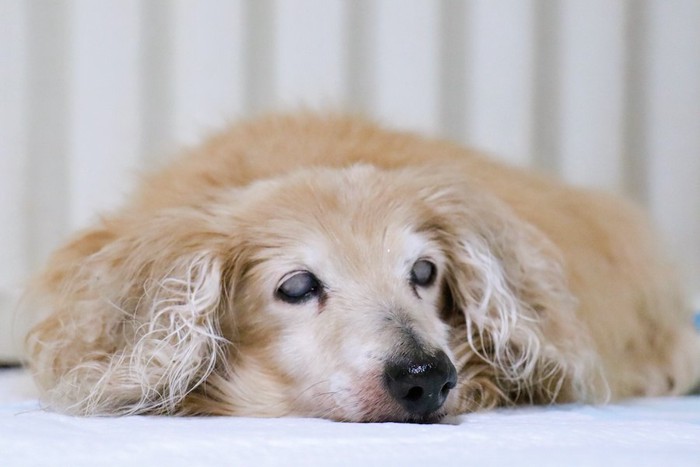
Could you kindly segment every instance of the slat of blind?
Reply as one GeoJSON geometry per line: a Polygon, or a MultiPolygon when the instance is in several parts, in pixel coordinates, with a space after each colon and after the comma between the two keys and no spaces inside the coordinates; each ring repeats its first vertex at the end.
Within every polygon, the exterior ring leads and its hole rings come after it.
{"type": "Polygon", "coordinates": [[[346,2],[345,13],[345,28],[346,66],[347,71],[346,82],[346,111],[363,114],[367,114],[371,106],[372,98],[374,92],[371,65],[374,49],[374,41],[372,25],[374,10],[373,0],[355,0],[346,2]]]}
{"type": "Polygon", "coordinates": [[[172,112],[174,136],[177,143],[195,144],[203,136],[241,115],[244,107],[244,32],[243,0],[222,1],[218,0],[202,0],[195,2],[187,0],[177,0],[173,6],[173,60],[171,74],[173,93],[172,112]]]}
{"type": "Polygon", "coordinates": [[[275,38],[274,33],[273,14],[274,0],[245,0],[244,6],[245,14],[245,30],[244,59],[245,77],[244,92],[246,112],[253,114],[271,110],[274,104],[273,87],[274,72],[275,74],[273,55],[275,38]]]}
{"type": "Polygon", "coordinates": [[[98,211],[117,206],[132,184],[131,174],[137,167],[140,145],[139,94],[139,46],[138,42],[139,14],[138,0],[105,0],[98,2],[87,0],[74,0],[71,4],[71,74],[70,89],[71,105],[70,120],[69,199],[71,228],[81,227],[89,223],[98,211]]]}
{"type": "Polygon", "coordinates": [[[486,149],[499,157],[519,165],[526,165],[530,162],[533,130],[534,50],[534,11],[533,2],[528,0],[476,0],[469,3],[471,8],[467,9],[467,29],[469,36],[467,52],[469,63],[466,67],[469,71],[465,105],[467,109],[467,134],[470,144],[486,149]]]}
{"type": "Polygon", "coordinates": [[[621,188],[623,177],[621,172],[622,164],[624,127],[625,33],[625,13],[626,3],[603,0],[594,0],[583,2],[576,0],[566,0],[562,6],[561,45],[559,62],[561,66],[560,99],[561,160],[560,169],[565,179],[578,184],[616,190],[621,188]]]}
{"type": "Polygon", "coordinates": [[[562,31],[561,30],[561,4],[559,0],[534,0],[535,41],[534,70],[535,75],[533,97],[534,126],[532,140],[532,165],[538,169],[554,175],[559,172],[561,148],[560,133],[560,117],[561,109],[559,97],[560,93],[560,53],[562,31]]]}
{"type": "Polygon", "coordinates": [[[3,178],[0,184],[0,216],[4,221],[0,230],[0,294],[16,283],[18,277],[26,272],[25,256],[25,205],[24,201],[27,171],[27,161],[25,132],[26,117],[26,31],[25,27],[26,5],[20,2],[0,1],[0,45],[0,84],[0,171],[3,178]]]}
{"type": "Polygon", "coordinates": [[[649,1],[641,2],[634,8],[626,8],[625,72],[624,97],[624,143],[622,159],[623,186],[626,193],[639,203],[644,205],[648,204],[648,147],[646,139],[646,135],[648,72],[648,32],[651,20],[648,7],[649,1]]]}
{"type": "Polygon", "coordinates": [[[469,16],[467,12],[471,4],[460,0],[443,0],[441,3],[439,28],[440,32],[440,80],[439,85],[440,107],[440,131],[442,136],[456,142],[468,143],[467,133],[466,90],[467,75],[470,74],[467,68],[468,33],[469,16]]]}
{"type": "MultiPolygon", "coordinates": [[[[648,178],[650,207],[659,224],[666,232],[678,257],[684,261],[686,276],[697,295],[700,284],[700,59],[700,2],[692,0],[674,0],[663,2],[653,2],[650,6],[649,17],[653,19],[649,28],[649,56],[647,108],[648,112],[646,129],[649,163],[648,178]]],[[[700,306],[700,295],[697,299],[700,306]]]]}
{"type": "Polygon", "coordinates": [[[25,84],[26,80],[26,3],[1,0],[0,5],[0,82],[0,165],[0,175],[2,179],[0,186],[0,217],[3,221],[0,230],[0,361],[10,360],[19,346],[15,344],[21,340],[16,337],[25,330],[14,327],[15,301],[19,293],[21,282],[27,273],[26,254],[28,247],[25,242],[25,218],[26,212],[25,197],[27,169],[27,159],[25,133],[27,120],[25,84]]]}
{"type": "Polygon", "coordinates": [[[68,145],[69,105],[68,99],[69,81],[69,45],[68,1],[45,2],[40,0],[27,1],[28,36],[27,41],[27,134],[27,172],[30,178],[26,180],[28,189],[25,197],[26,219],[27,262],[33,270],[46,259],[49,253],[65,236],[69,229],[68,145]]]}
{"type": "Polygon", "coordinates": [[[141,20],[138,34],[139,38],[140,113],[141,119],[141,163],[146,166],[160,165],[176,149],[174,123],[175,101],[173,81],[175,9],[176,4],[171,0],[149,0],[140,2],[141,12],[141,20]]]}
{"type": "Polygon", "coordinates": [[[439,57],[439,13],[440,3],[429,0],[415,0],[408,2],[400,0],[379,0],[374,3],[375,9],[370,32],[376,41],[370,62],[374,88],[371,106],[373,113],[383,120],[395,126],[417,129],[431,133],[437,133],[440,120],[440,101],[439,86],[440,80],[439,57]]]}
{"type": "Polygon", "coordinates": [[[297,109],[300,105],[316,109],[340,109],[345,100],[347,69],[346,71],[345,16],[345,3],[341,0],[277,0],[274,4],[274,34],[275,40],[274,61],[277,72],[274,76],[273,91],[279,105],[285,108],[297,109]]]}

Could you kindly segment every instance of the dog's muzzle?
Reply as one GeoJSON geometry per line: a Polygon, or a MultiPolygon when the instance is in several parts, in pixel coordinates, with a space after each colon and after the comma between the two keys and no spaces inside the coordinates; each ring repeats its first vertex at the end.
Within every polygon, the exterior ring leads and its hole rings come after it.
{"type": "Polygon", "coordinates": [[[446,354],[441,350],[433,355],[417,352],[400,356],[387,362],[384,371],[384,379],[390,395],[409,413],[414,416],[425,418],[439,410],[444,403],[451,389],[455,388],[457,380],[456,369],[446,354]]]}

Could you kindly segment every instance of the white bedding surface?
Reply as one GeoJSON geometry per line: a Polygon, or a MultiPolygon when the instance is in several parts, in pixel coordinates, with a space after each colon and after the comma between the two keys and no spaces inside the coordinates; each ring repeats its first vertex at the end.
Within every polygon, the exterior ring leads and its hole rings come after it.
{"type": "Polygon", "coordinates": [[[237,466],[294,465],[408,466],[529,465],[616,465],[700,466],[700,396],[639,400],[599,407],[577,405],[505,410],[464,416],[436,425],[338,423],[313,419],[260,419],[225,417],[178,418],[166,417],[77,418],[44,411],[38,403],[35,390],[26,372],[19,370],[0,370],[0,466],[46,465],[69,466],[87,465],[154,466],[233,465],[237,466]]]}

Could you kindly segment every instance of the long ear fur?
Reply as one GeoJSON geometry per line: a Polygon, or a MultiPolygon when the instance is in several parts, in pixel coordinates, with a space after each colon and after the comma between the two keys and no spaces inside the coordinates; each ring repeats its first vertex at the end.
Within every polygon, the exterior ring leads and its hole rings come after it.
{"type": "MultiPolygon", "coordinates": [[[[482,401],[468,400],[468,404],[495,405],[501,403],[572,401],[593,399],[602,382],[595,369],[595,361],[587,335],[575,315],[576,302],[568,290],[564,271],[555,247],[534,227],[519,219],[503,203],[479,190],[470,190],[461,183],[430,193],[428,200],[440,214],[449,267],[447,282],[453,306],[461,314],[459,336],[453,350],[465,376],[463,384],[470,385],[469,379],[479,373],[474,368],[483,368],[491,381],[485,383],[474,377],[477,396],[466,396],[482,401]],[[495,396],[483,394],[485,390],[499,392],[495,396]]],[[[470,393],[466,387],[460,394],[470,393]]]]}
{"type": "Polygon", "coordinates": [[[177,413],[184,397],[202,383],[215,368],[225,342],[219,328],[219,315],[226,299],[222,282],[223,264],[228,243],[224,234],[218,232],[212,216],[205,209],[180,208],[141,218],[122,218],[103,222],[100,227],[84,233],[56,253],[30,293],[30,298],[41,300],[51,313],[30,332],[27,341],[32,368],[51,405],[73,413],[89,414],[177,413]]]}

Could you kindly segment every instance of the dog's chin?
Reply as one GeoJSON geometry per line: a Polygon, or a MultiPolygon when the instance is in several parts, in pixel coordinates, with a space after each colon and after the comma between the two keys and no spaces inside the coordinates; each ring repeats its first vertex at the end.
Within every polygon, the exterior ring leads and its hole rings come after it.
{"type": "Polygon", "coordinates": [[[426,415],[421,416],[409,415],[404,419],[398,421],[403,423],[426,424],[432,424],[439,423],[447,414],[443,411],[439,411],[434,413],[426,415]]]}
{"type": "Polygon", "coordinates": [[[416,415],[407,413],[393,414],[387,414],[383,415],[379,414],[374,414],[366,416],[362,416],[357,418],[347,419],[341,421],[365,423],[401,423],[424,424],[433,424],[438,423],[444,419],[446,415],[445,411],[440,410],[434,413],[423,415],[416,415]]]}
{"type": "Polygon", "coordinates": [[[442,408],[432,413],[424,415],[420,415],[412,414],[394,403],[390,403],[383,406],[375,406],[371,409],[354,413],[348,413],[338,416],[331,415],[329,418],[336,421],[359,423],[402,423],[425,424],[433,424],[441,422],[447,415],[448,411],[442,408]]]}

